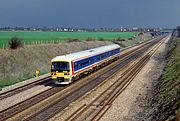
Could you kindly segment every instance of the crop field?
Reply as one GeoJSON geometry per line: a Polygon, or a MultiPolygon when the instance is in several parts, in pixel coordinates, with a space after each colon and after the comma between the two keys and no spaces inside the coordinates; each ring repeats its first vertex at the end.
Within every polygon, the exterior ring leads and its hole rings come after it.
{"type": "Polygon", "coordinates": [[[29,45],[30,44],[44,43],[53,42],[57,42],[66,41],[72,39],[78,39],[82,41],[88,39],[86,38],[91,38],[97,40],[101,38],[105,39],[106,40],[110,40],[110,41],[117,38],[121,38],[124,39],[132,37],[138,34],[138,32],[0,32],[0,48],[6,48],[8,44],[8,42],[11,38],[15,36],[22,39],[24,43],[25,44],[29,45]]]}

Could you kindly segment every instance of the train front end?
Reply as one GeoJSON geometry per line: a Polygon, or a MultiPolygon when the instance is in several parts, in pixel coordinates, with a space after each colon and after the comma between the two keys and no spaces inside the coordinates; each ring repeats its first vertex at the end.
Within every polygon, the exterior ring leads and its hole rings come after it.
{"type": "Polygon", "coordinates": [[[71,75],[72,71],[71,73],[70,63],[67,61],[53,61],[52,59],[51,64],[51,79],[54,80],[55,84],[69,84],[71,81],[71,75]]]}

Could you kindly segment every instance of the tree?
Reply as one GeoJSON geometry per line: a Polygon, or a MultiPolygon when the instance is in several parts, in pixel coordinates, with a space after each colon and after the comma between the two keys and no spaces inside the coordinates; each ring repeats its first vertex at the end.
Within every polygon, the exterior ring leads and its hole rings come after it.
{"type": "Polygon", "coordinates": [[[23,40],[15,36],[13,37],[9,40],[9,47],[12,49],[17,49],[18,47],[22,47],[23,46],[22,41],[23,40]]]}

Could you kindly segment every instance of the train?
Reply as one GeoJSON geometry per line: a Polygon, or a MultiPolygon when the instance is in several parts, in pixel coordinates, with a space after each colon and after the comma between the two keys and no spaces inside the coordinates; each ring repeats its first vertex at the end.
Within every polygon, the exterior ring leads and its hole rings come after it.
{"type": "Polygon", "coordinates": [[[55,81],[53,82],[56,84],[69,84],[75,80],[79,79],[82,75],[88,74],[110,63],[119,58],[120,50],[120,46],[116,44],[111,44],[109,45],[103,46],[96,48],[82,51],[68,54],[59,56],[56,57],[51,60],[51,73],[50,71],[51,79],[55,81]]]}

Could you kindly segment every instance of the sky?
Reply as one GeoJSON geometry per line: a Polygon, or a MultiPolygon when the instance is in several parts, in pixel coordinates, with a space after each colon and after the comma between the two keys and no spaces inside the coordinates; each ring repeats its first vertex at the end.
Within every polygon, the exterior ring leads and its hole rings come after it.
{"type": "Polygon", "coordinates": [[[83,27],[88,28],[107,28],[130,27],[156,27],[169,28],[173,28],[180,24],[180,0],[0,0],[0,27],[11,26],[15,27],[16,26],[29,27],[33,26],[34,27],[66,27],[81,28],[83,27]]]}

